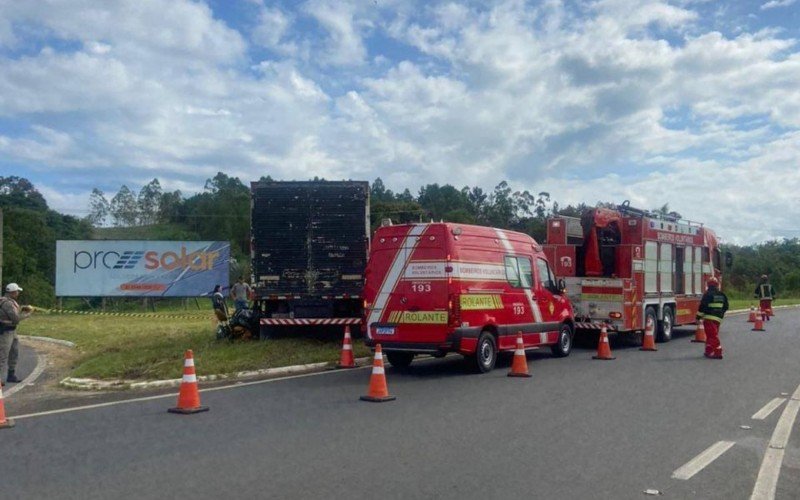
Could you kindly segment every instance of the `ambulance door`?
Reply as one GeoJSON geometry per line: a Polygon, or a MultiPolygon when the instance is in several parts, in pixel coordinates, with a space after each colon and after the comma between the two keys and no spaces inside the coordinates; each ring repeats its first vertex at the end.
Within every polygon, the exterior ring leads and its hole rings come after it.
{"type": "MultiPolygon", "coordinates": [[[[550,268],[546,260],[540,258],[536,258],[536,263],[538,278],[535,292],[537,301],[542,318],[542,322],[547,325],[541,327],[549,332],[558,330],[560,315],[564,308],[563,301],[565,300],[561,295],[554,293],[557,288],[555,277],[550,268]]],[[[542,336],[542,343],[548,342],[551,338],[543,332],[542,336]]]]}
{"type": "Polygon", "coordinates": [[[532,292],[531,287],[533,280],[530,260],[525,257],[518,257],[506,254],[504,261],[508,289],[503,294],[504,311],[505,315],[502,327],[505,334],[500,340],[500,349],[512,349],[516,340],[517,331],[522,331],[525,345],[533,345],[538,343],[538,336],[531,331],[533,318],[532,310],[536,303],[532,300],[532,292]]]}

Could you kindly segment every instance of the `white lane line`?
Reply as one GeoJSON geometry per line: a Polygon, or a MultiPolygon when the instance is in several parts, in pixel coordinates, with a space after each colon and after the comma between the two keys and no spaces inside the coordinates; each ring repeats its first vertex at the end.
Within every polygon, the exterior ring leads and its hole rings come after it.
{"type": "Polygon", "coordinates": [[[776,409],[785,401],[785,398],[778,398],[776,397],[768,403],[750,418],[758,420],[764,420],[776,409]]]}
{"type": "MultiPolygon", "coordinates": [[[[167,394],[116,401],[46,411],[16,416],[17,415],[7,415],[15,420],[59,414],[94,409],[138,402],[142,402],[177,397],[178,393],[167,394]]],[[[233,384],[203,389],[198,390],[200,393],[219,391],[239,388],[253,385],[257,385],[295,379],[334,373],[341,373],[352,372],[360,369],[373,368],[372,364],[345,371],[333,370],[295,375],[277,378],[253,381],[249,382],[238,382],[233,384]]]]}
{"type": "Polygon", "coordinates": [[[9,397],[13,394],[21,390],[25,387],[34,383],[45,370],[47,362],[47,359],[45,355],[37,354],[37,363],[32,373],[21,382],[12,387],[6,391],[4,391],[4,397],[9,397]]]}
{"type": "Polygon", "coordinates": [[[672,477],[675,479],[688,480],[718,458],[736,443],[728,441],[719,441],[702,452],[694,458],[673,472],[672,477]]]}
{"type": "Polygon", "coordinates": [[[774,431],[764,456],[750,500],[772,500],[775,496],[786,445],[788,441],[800,407],[800,400],[794,397],[800,398],[800,387],[799,385],[791,400],[787,403],[774,431]]]}
{"type": "Polygon", "coordinates": [[[778,449],[785,448],[790,436],[797,414],[800,409],[800,401],[796,400],[790,400],[787,404],[776,427],[769,444],[770,447],[778,449]]]}

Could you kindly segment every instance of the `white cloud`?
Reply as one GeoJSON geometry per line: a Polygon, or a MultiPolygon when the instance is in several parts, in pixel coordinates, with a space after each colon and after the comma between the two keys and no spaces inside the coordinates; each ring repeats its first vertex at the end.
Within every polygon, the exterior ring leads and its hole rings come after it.
{"type": "Polygon", "coordinates": [[[776,8],[787,7],[792,5],[796,3],[796,0],[771,0],[761,5],[761,10],[766,10],[776,8]]]}
{"type": "Polygon", "coordinates": [[[549,191],[558,203],[626,199],[649,208],[666,203],[688,217],[715,223],[727,238],[742,242],[779,234],[800,217],[790,197],[797,188],[800,60],[797,44],[775,27],[732,35],[710,29],[692,1],[608,0],[578,5],[554,0],[534,4],[517,0],[430,3],[395,0],[368,2],[311,0],[295,6],[251,3],[252,23],[229,27],[206,4],[183,0],[100,3],[78,0],[37,9],[26,2],[7,2],[8,29],[0,28],[0,117],[20,123],[13,132],[0,128],[0,154],[36,173],[49,168],[58,178],[95,173],[99,183],[142,185],[157,175],[164,186],[192,193],[219,170],[247,181],[268,174],[278,178],[383,178],[394,191],[434,182],[491,188],[504,178],[525,189],[549,191]],[[773,205],[749,205],[753,193],[768,193],[773,205]],[[719,196],[709,201],[707,183],[719,186],[719,196]],[[728,222],[727,214],[743,222],[744,231],[728,222]],[[271,54],[264,60],[253,60],[253,54],[271,54]],[[11,42],[23,50],[7,50],[11,42]]]}
{"type": "Polygon", "coordinates": [[[333,65],[357,65],[362,63],[366,60],[367,51],[362,39],[360,26],[356,23],[355,14],[356,7],[351,1],[329,0],[310,0],[303,7],[304,12],[315,19],[327,32],[327,36],[321,56],[321,62],[333,65]]]}

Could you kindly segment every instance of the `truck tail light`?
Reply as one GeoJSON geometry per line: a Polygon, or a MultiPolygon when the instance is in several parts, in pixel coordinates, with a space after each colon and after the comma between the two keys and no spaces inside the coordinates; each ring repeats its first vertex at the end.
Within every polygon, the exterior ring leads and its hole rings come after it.
{"type": "Polygon", "coordinates": [[[610,312],[609,315],[610,318],[614,319],[618,319],[622,318],[622,314],[619,312],[610,312]]]}
{"type": "Polygon", "coordinates": [[[460,305],[458,299],[450,294],[448,302],[448,322],[449,326],[456,327],[460,325],[460,305]]]}

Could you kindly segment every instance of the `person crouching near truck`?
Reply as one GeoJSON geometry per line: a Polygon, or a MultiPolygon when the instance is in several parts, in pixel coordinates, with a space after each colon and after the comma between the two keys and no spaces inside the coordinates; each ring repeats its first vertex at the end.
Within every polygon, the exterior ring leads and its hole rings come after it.
{"type": "Polygon", "coordinates": [[[698,321],[702,320],[707,337],[704,356],[713,359],[723,359],[723,350],[719,338],[720,327],[725,313],[729,306],[727,297],[719,288],[719,282],[715,277],[711,277],[707,282],[707,290],[701,300],[696,318],[698,321]]]}

